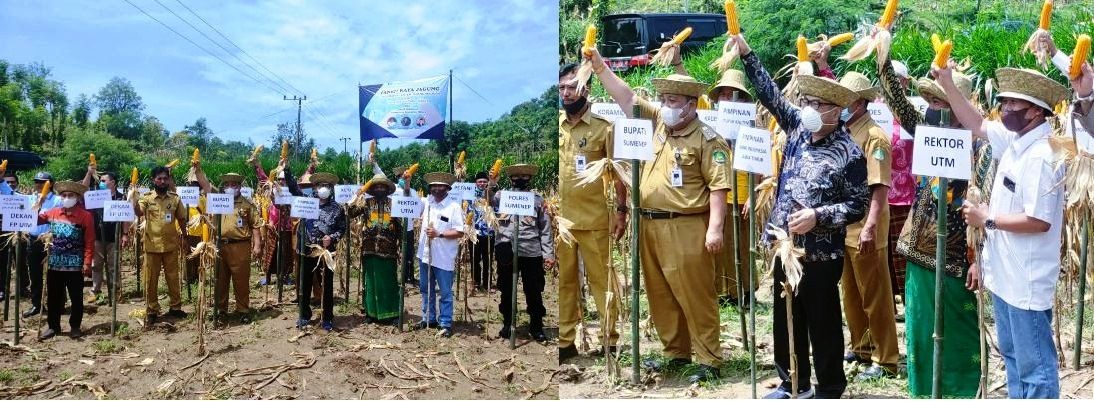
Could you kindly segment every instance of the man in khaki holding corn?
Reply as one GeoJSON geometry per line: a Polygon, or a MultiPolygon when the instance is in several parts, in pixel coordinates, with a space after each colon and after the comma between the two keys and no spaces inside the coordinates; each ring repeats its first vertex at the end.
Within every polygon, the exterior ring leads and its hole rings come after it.
{"type": "MultiPolygon", "coordinates": [[[[674,74],[652,81],[663,102],[660,108],[636,96],[631,88],[607,68],[598,51],[592,49],[590,57],[600,82],[627,116],[632,116],[632,108],[637,104],[641,117],[654,120],[654,160],[646,161],[642,169],[640,186],[641,244],[640,255],[652,320],[664,347],[663,352],[670,360],[668,368],[677,368],[691,363],[693,353],[699,365],[687,379],[693,383],[712,381],[719,377],[718,367],[723,359],[719,336],[720,331],[713,256],[723,248],[723,227],[727,204],[727,189],[732,186],[728,144],[715,130],[700,121],[696,112],[698,100],[708,87],[688,75],[674,74]]],[[[646,360],[643,365],[652,370],[664,368],[658,363],[646,360]]],[[[678,72],[682,71],[678,57],[672,61],[678,72]]]]}

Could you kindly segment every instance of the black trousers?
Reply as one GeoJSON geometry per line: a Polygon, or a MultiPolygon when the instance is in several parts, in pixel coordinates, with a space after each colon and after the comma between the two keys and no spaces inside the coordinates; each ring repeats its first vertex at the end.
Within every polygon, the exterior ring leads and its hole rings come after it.
{"type": "Polygon", "coordinates": [[[43,283],[43,263],[45,259],[45,253],[44,244],[36,238],[32,238],[28,247],[27,264],[22,277],[26,278],[29,282],[31,293],[31,303],[33,307],[41,308],[43,283]]]}
{"type": "Polygon", "coordinates": [[[292,269],[292,258],[294,257],[292,253],[292,232],[283,232],[277,240],[277,244],[274,249],[274,255],[270,259],[269,266],[267,266],[265,276],[268,278],[275,274],[279,273],[279,280],[287,278],[293,274],[292,269]]]}
{"type": "MultiPolygon", "coordinates": [[[[543,330],[543,318],[546,314],[546,310],[543,304],[542,294],[545,284],[545,275],[542,257],[518,257],[518,267],[530,318],[529,331],[543,330]]],[[[510,242],[496,243],[497,273],[497,286],[501,294],[501,299],[499,303],[499,311],[503,314],[504,326],[509,327],[512,321],[513,312],[510,310],[513,284],[512,248],[510,242]]]]}
{"type": "Polygon", "coordinates": [[[304,257],[300,276],[300,292],[298,300],[301,304],[301,314],[299,318],[310,320],[312,316],[311,301],[315,273],[314,275],[311,270],[319,264],[318,269],[322,269],[320,273],[322,281],[322,321],[332,321],[334,300],[333,289],[333,280],[334,272],[321,264],[318,258],[304,257]]]}
{"type": "MultiPolygon", "coordinates": [[[[2,281],[2,289],[0,292],[6,296],[12,294],[11,289],[11,279],[12,281],[14,272],[10,268],[14,263],[14,248],[9,246],[0,247],[0,281],[2,281]]],[[[16,286],[16,291],[19,290],[25,286],[16,286]]]]}
{"type": "Polygon", "coordinates": [[[477,243],[474,245],[472,255],[472,276],[475,287],[485,290],[489,282],[490,257],[491,246],[492,236],[483,236],[481,235],[477,237],[477,243]]]}
{"type": "Polygon", "coordinates": [[[75,329],[80,328],[83,314],[83,300],[82,296],[83,278],[82,271],[68,271],[48,270],[47,275],[48,294],[47,305],[47,326],[57,332],[61,331],[60,322],[66,301],[66,295],[71,300],[72,306],[69,321],[71,328],[75,329]]]}
{"type": "MultiPolygon", "coordinates": [[[[792,303],[793,311],[794,343],[797,365],[797,381],[799,389],[807,389],[810,385],[810,345],[812,345],[813,361],[816,367],[818,384],[816,390],[816,398],[840,398],[847,385],[843,364],[844,340],[843,335],[840,296],[838,285],[842,275],[843,258],[831,261],[803,263],[803,275],[792,303]]],[[[775,295],[774,314],[775,364],[784,389],[791,389],[789,370],[790,366],[789,338],[786,316],[786,298],[775,295]]],[[[781,259],[777,259],[774,272],[774,294],[780,294],[786,278],[781,259]]]]}
{"type": "Polygon", "coordinates": [[[410,258],[405,258],[399,262],[402,266],[403,272],[404,283],[413,282],[415,276],[415,272],[418,270],[415,262],[416,258],[415,248],[417,239],[413,234],[410,241],[403,241],[402,248],[404,255],[411,255],[410,258]]]}

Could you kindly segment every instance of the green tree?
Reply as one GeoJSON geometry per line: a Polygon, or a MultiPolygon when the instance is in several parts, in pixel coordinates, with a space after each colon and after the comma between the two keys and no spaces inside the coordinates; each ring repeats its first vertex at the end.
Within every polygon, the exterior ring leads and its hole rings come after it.
{"type": "Polygon", "coordinates": [[[83,177],[88,165],[88,157],[90,153],[94,153],[97,159],[99,171],[110,171],[123,173],[136,166],[139,159],[135,145],[132,141],[117,138],[101,131],[77,129],[68,139],[63,149],[47,159],[46,169],[59,179],[79,179],[83,177]]]}

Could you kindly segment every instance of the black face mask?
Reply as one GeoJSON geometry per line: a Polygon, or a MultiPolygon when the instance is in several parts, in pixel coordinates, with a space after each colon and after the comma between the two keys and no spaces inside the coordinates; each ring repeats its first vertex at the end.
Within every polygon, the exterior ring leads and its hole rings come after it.
{"type": "Polygon", "coordinates": [[[562,105],[563,109],[569,114],[572,115],[576,114],[582,110],[586,106],[587,102],[587,97],[582,97],[569,104],[563,103],[562,105]]]}
{"type": "Polygon", "coordinates": [[[924,122],[926,125],[938,127],[942,126],[942,120],[943,112],[950,113],[950,109],[934,109],[928,108],[925,113],[925,118],[924,122]]]}
{"type": "Polygon", "coordinates": [[[515,188],[521,190],[526,190],[530,188],[530,184],[531,184],[529,179],[511,179],[512,183],[514,187],[515,188]]]}
{"type": "Polygon", "coordinates": [[[1001,118],[1001,121],[1005,128],[1014,132],[1019,132],[1028,126],[1032,119],[1027,119],[1025,115],[1029,109],[1022,109],[1024,110],[1013,111],[1004,113],[1001,118]]]}
{"type": "Polygon", "coordinates": [[[443,197],[445,197],[448,191],[446,189],[442,188],[433,188],[429,190],[430,194],[432,195],[434,199],[440,199],[443,197]]]}
{"type": "Polygon", "coordinates": [[[168,187],[168,185],[164,184],[163,185],[157,184],[155,186],[154,184],[154,189],[159,193],[163,193],[167,191],[168,187]]]}

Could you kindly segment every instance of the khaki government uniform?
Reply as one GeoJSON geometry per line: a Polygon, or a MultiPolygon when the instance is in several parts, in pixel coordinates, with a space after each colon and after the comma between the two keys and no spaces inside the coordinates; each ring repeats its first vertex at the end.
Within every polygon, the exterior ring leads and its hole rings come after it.
{"type": "Polygon", "coordinates": [[[614,324],[619,315],[619,291],[614,272],[609,272],[609,224],[614,208],[607,203],[604,186],[598,183],[581,187],[577,185],[576,156],[584,155],[586,164],[612,156],[612,126],[610,122],[594,114],[588,108],[577,123],[570,124],[564,111],[559,112],[559,170],[560,216],[572,222],[571,233],[575,237],[574,245],[559,240],[557,251],[559,266],[559,347],[564,348],[573,344],[576,336],[576,326],[582,319],[582,292],[580,276],[582,267],[600,319],[601,339],[607,345],[616,345],[618,341],[618,331],[614,324]],[[606,296],[607,292],[617,293],[609,305],[606,296]]]}
{"type": "MultiPolygon", "coordinates": [[[[875,248],[872,252],[863,252],[859,246],[859,236],[865,224],[865,218],[846,228],[844,268],[841,283],[844,310],[850,334],[851,348],[862,360],[872,360],[892,372],[896,372],[899,356],[892,288],[887,261],[889,226],[889,208],[886,200],[876,223],[875,248]]],[[[891,147],[889,135],[874,122],[868,114],[848,125],[853,140],[863,152],[867,166],[867,185],[871,187],[878,185],[891,186],[891,147]]]]}
{"type": "Polygon", "coordinates": [[[161,268],[166,277],[171,310],[181,310],[181,304],[179,273],[179,232],[176,225],[179,221],[186,221],[186,210],[177,194],[169,191],[159,196],[154,190],[139,198],[137,205],[143,214],[145,228],[142,235],[144,255],[142,280],[145,284],[145,294],[146,312],[150,314],[160,314],[160,308],[158,300],[158,285],[161,268]]]}
{"type": "Polygon", "coordinates": [[[640,189],[642,220],[640,224],[640,254],[651,317],[663,345],[664,357],[690,359],[694,352],[699,363],[718,367],[723,359],[719,337],[720,329],[713,256],[705,250],[705,235],[708,224],[710,191],[727,190],[732,186],[728,144],[715,130],[696,119],[680,131],[669,134],[659,117],[659,110],[644,99],[637,99],[641,115],[655,120],[653,140],[655,151],[654,160],[643,162],[640,189]],[[682,187],[673,187],[670,174],[677,165],[682,173],[682,187]],[[669,218],[654,218],[649,212],[666,212],[674,214],[669,218]]]}
{"type": "MultiPolygon", "coordinates": [[[[186,233],[186,240],[189,247],[196,247],[201,241],[201,225],[199,224],[201,215],[205,209],[206,196],[202,193],[199,197],[199,202],[197,206],[187,207],[187,222],[183,229],[186,233]]],[[[185,258],[186,271],[185,276],[186,282],[191,284],[197,281],[200,262],[199,258],[185,258]]]]}
{"type": "Polygon", "coordinates": [[[220,220],[220,253],[222,257],[221,270],[216,281],[216,287],[218,295],[216,300],[217,304],[222,311],[227,311],[228,301],[228,283],[230,278],[234,290],[236,305],[236,312],[244,313],[249,312],[249,282],[251,255],[252,230],[258,230],[261,226],[260,216],[257,206],[252,201],[241,195],[236,195],[234,204],[233,213],[219,216],[220,220]]]}

